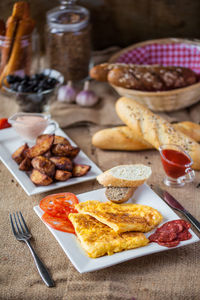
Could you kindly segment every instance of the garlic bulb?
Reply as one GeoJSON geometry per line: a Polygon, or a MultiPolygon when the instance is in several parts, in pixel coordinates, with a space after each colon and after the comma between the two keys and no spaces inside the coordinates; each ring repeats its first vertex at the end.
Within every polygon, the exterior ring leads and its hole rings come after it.
{"type": "Polygon", "coordinates": [[[71,103],[75,102],[76,96],[76,92],[72,85],[72,82],[70,81],[68,81],[67,85],[59,87],[57,99],[60,103],[61,102],[71,103]]]}
{"type": "Polygon", "coordinates": [[[93,106],[98,102],[98,98],[96,94],[91,90],[89,90],[89,81],[86,81],[84,85],[84,89],[80,92],[77,94],[76,99],[76,103],[81,106],[85,106],[88,107],[93,106]]]}

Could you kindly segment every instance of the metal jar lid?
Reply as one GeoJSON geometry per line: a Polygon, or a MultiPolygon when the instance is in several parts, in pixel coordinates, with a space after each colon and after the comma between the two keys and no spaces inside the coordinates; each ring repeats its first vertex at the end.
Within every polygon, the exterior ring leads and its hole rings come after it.
{"type": "Polygon", "coordinates": [[[85,8],[80,6],[74,5],[69,5],[67,6],[61,6],[52,10],[48,11],[46,16],[47,18],[47,23],[51,30],[55,31],[56,32],[74,32],[78,31],[87,26],[87,25],[89,21],[89,11],[85,8]],[[72,22],[68,23],[68,20],[72,22]]]}

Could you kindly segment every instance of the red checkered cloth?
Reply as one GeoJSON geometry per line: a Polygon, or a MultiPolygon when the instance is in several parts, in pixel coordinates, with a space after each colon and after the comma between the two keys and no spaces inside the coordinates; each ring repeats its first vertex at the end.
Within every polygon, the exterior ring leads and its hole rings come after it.
{"type": "Polygon", "coordinates": [[[146,64],[148,65],[157,64],[165,66],[175,66],[186,67],[191,69],[196,73],[200,74],[200,47],[197,45],[193,45],[181,43],[175,43],[161,44],[153,43],[129,51],[123,54],[118,58],[117,62],[124,63],[129,63],[142,65],[146,64]]]}

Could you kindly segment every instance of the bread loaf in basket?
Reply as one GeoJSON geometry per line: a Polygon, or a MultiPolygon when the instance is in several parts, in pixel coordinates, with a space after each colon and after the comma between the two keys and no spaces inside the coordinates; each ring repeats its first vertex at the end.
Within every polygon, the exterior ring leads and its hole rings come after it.
{"type": "MultiPolygon", "coordinates": [[[[200,42],[183,39],[168,38],[166,39],[152,40],[136,44],[120,51],[111,57],[109,63],[121,63],[137,65],[157,65],[166,67],[171,66],[188,68],[195,72],[198,76],[200,73],[200,42]]],[[[133,99],[145,105],[152,110],[157,111],[172,111],[187,107],[199,101],[200,99],[200,82],[198,82],[185,87],[175,88],[171,90],[153,91],[145,91],[129,88],[125,88],[112,84],[113,88],[122,96],[125,96],[133,99]]]]}

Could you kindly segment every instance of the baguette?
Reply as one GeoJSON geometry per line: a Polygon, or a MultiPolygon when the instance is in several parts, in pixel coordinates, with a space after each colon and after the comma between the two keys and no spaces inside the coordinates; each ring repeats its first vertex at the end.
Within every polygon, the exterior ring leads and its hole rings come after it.
{"type": "MultiPolygon", "coordinates": [[[[115,150],[136,151],[152,149],[155,148],[143,139],[139,137],[127,126],[118,126],[120,127],[109,128],[101,130],[95,133],[92,138],[92,144],[96,147],[107,150],[115,150]]],[[[200,142],[200,125],[192,122],[188,121],[174,124],[173,125],[174,128],[184,133],[188,136],[192,138],[197,142],[200,142]]]]}
{"type": "Polygon", "coordinates": [[[183,133],[177,130],[168,122],[161,117],[157,115],[152,112],[147,108],[134,100],[124,97],[122,97],[117,101],[116,106],[116,110],[118,115],[131,130],[138,136],[154,146],[157,150],[162,144],[175,144],[181,146],[191,157],[193,161],[193,168],[200,171],[200,145],[193,139],[189,137],[183,133]]]}
{"type": "Polygon", "coordinates": [[[128,126],[119,126],[119,127],[103,129],[95,133],[92,138],[92,144],[96,147],[107,150],[117,150],[134,151],[153,149],[153,146],[136,135],[134,133],[128,126]]]}
{"type": "Polygon", "coordinates": [[[200,125],[196,123],[188,121],[184,121],[179,123],[173,124],[174,128],[180,131],[193,139],[197,142],[200,142],[200,125]]]}

